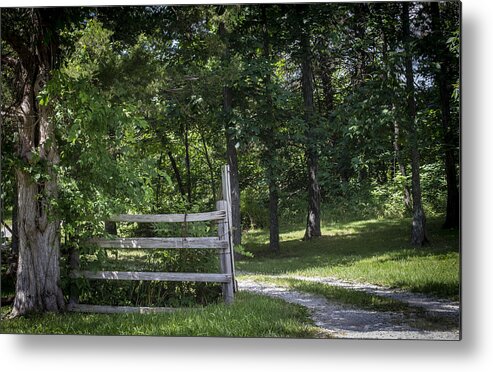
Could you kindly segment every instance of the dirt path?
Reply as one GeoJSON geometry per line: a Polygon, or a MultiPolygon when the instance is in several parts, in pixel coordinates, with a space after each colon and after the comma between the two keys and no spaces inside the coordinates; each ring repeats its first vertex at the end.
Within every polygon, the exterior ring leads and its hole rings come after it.
{"type": "Polygon", "coordinates": [[[458,319],[460,311],[460,306],[458,302],[449,301],[428,296],[422,294],[412,293],[403,290],[390,288],[366,283],[357,283],[344,281],[336,278],[325,277],[309,277],[282,275],[273,275],[267,277],[276,278],[288,278],[321,283],[342,288],[364,292],[370,294],[389,298],[406,303],[411,306],[420,307],[432,315],[439,316],[445,316],[458,319]]]}
{"type": "MultiPolygon", "coordinates": [[[[417,314],[411,313],[407,314],[395,312],[385,312],[371,311],[329,301],[321,296],[295,291],[268,283],[262,283],[249,279],[243,279],[238,279],[239,289],[282,299],[288,302],[297,304],[308,308],[316,325],[324,329],[335,337],[340,338],[363,339],[410,339],[433,340],[459,340],[459,330],[448,327],[440,327],[435,324],[431,329],[426,319],[418,318],[417,314]]],[[[349,289],[360,290],[374,294],[393,298],[423,308],[428,312],[435,315],[455,318],[458,314],[458,304],[455,310],[455,304],[433,299],[427,297],[370,285],[349,283],[327,278],[317,278],[295,277],[289,276],[289,278],[321,282],[331,285],[343,286],[349,289]]]]}

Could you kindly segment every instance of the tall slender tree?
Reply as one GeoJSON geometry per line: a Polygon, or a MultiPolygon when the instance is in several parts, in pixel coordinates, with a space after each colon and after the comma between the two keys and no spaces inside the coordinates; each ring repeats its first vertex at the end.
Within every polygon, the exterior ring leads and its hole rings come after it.
{"type": "Polygon", "coordinates": [[[279,199],[277,167],[276,129],[276,125],[273,110],[273,106],[271,86],[271,50],[269,28],[269,22],[267,13],[268,5],[262,5],[261,10],[262,33],[263,45],[263,56],[268,66],[264,75],[265,95],[265,116],[267,133],[263,136],[266,149],[266,153],[264,157],[267,160],[265,165],[267,170],[267,178],[269,193],[269,230],[270,234],[269,245],[269,249],[274,252],[280,252],[279,237],[279,220],[278,211],[279,199]]]}
{"type": "Polygon", "coordinates": [[[306,229],[304,236],[304,240],[311,240],[312,238],[321,236],[320,218],[321,208],[321,203],[320,190],[318,180],[318,153],[317,138],[315,132],[315,114],[313,93],[314,91],[313,83],[312,54],[310,44],[310,34],[308,22],[306,22],[306,6],[302,6],[301,11],[300,24],[301,74],[301,82],[304,106],[304,118],[306,125],[306,152],[305,154],[307,162],[308,208],[306,229]]]}
{"type": "Polygon", "coordinates": [[[420,157],[418,143],[418,134],[416,126],[416,107],[414,83],[413,58],[411,34],[410,27],[409,4],[405,1],[402,5],[402,27],[404,47],[404,61],[406,86],[407,108],[407,125],[410,137],[411,151],[412,183],[413,211],[413,216],[411,234],[411,243],[414,245],[425,245],[428,241],[426,230],[426,218],[422,203],[422,199],[420,173],[420,157]]]}
{"type": "Polygon", "coordinates": [[[437,2],[431,2],[430,7],[432,22],[432,32],[435,42],[435,60],[439,67],[435,74],[438,85],[440,102],[441,124],[443,143],[443,149],[445,156],[445,170],[447,186],[447,201],[445,221],[443,225],[444,228],[458,228],[460,215],[459,209],[460,203],[459,199],[460,197],[457,181],[457,172],[456,161],[454,151],[455,144],[452,125],[451,110],[451,102],[452,86],[451,77],[454,78],[454,74],[450,70],[453,65],[452,61],[453,57],[446,44],[443,32],[443,24],[440,9],[440,4],[437,2]]]}
{"type": "MultiPolygon", "coordinates": [[[[223,88],[223,112],[225,120],[224,124],[226,139],[226,156],[230,171],[231,189],[232,228],[233,240],[234,245],[241,245],[241,222],[240,199],[239,171],[237,150],[236,146],[237,142],[234,129],[231,123],[231,119],[233,107],[233,89],[230,84],[226,83],[223,88]]],[[[224,21],[219,24],[219,34],[226,46],[223,60],[225,64],[229,63],[231,56],[229,49],[229,42],[228,33],[224,21]]]]}
{"type": "MultiPolygon", "coordinates": [[[[395,63],[389,59],[389,53],[396,50],[395,40],[392,44],[388,39],[395,39],[396,29],[395,15],[391,10],[395,4],[382,4],[380,3],[376,5],[379,11],[378,16],[380,21],[382,45],[383,77],[382,81],[387,87],[393,90],[397,85],[396,76],[397,76],[395,63]]],[[[393,118],[392,122],[394,157],[394,178],[397,174],[397,168],[403,178],[407,179],[407,172],[403,157],[402,147],[401,145],[402,139],[400,118],[398,114],[395,100],[389,103],[389,110],[392,114],[393,118]]],[[[403,200],[406,211],[412,214],[412,207],[411,192],[406,182],[403,186],[403,200]]]]}

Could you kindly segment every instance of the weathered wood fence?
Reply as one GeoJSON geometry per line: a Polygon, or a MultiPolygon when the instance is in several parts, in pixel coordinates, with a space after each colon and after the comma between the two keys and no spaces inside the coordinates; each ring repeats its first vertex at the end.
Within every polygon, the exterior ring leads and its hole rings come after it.
{"type": "MultiPolygon", "coordinates": [[[[120,215],[112,217],[109,221],[120,222],[153,223],[183,223],[203,221],[214,221],[218,223],[218,237],[181,237],[159,238],[154,237],[105,239],[101,238],[94,238],[89,241],[102,248],[115,249],[214,249],[218,251],[220,264],[220,273],[151,272],[119,271],[80,271],[79,258],[77,252],[71,252],[69,259],[71,270],[71,278],[81,278],[101,280],[185,281],[206,282],[217,282],[222,283],[223,298],[226,303],[233,303],[236,288],[232,235],[231,194],[229,166],[222,166],[222,200],[217,201],[215,211],[202,213],[180,214],[134,215],[120,215]]],[[[172,308],[156,307],[103,306],[99,305],[79,304],[77,288],[72,288],[68,306],[68,311],[108,313],[133,312],[159,312],[176,310],[172,308]]]]}

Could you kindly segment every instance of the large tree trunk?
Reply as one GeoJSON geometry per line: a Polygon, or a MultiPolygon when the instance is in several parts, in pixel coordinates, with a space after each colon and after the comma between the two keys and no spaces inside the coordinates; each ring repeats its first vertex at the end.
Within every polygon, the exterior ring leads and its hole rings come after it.
{"type": "Polygon", "coordinates": [[[40,186],[32,181],[31,176],[22,171],[17,170],[17,180],[19,188],[19,217],[19,256],[16,286],[16,294],[11,316],[23,315],[30,312],[49,311],[59,311],[64,309],[64,300],[60,286],[59,254],[59,221],[51,221],[48,217],[47,205],[48,199],[38,200],[39,193],[44,193],[48,197],[53,197],[56,186],[54,182],[40,186]]]}
{"type": "Polygon", "coordinates": [[[411,234],[411,243],[414,245],[425,245],[428,241],[426,230],[426,217],[422,206],[420,176],[420,158],[418,146],[418,138],[415,120],[416,114],[416,104],[414,94],[414,76],[412,62],[412,56],[410,42],[409,7],[409,3],[403,3],[403,37],[405,48],[405,65],[406,87],[408,119],[408,127],[410,135],[411,151],[412,181],[413,215],[411,234]]]}
{"type": "Polygon", "coordinates": [[[455,144],[452,127],[452,123],[450,111],[451,86],[448,78],[450,74],[448,69],[452,56],[445,43],[442,31],[442,24],[440,15],[439,2],[431,3],[432,27],[433,32],[436,36],[436,62],[438,62],[440,67],[436,77],[439,88],[441,115],[442,133],[445,158],[445,168],[447,188],[447,203],[446,216],[443,228],[459,228],[460,213],[459,209],[460,205],[460,196],[457,181],[457,176],[456,161],[454,151],[455,144]]]}
{"type": "Polygon", "coordinates": [[[40,66],[35,63],[27,67],[27,76],[36,76],[36,86],[25,85],[25,94],[22,107],[21,151],[20,157],[27,167],[33,166],[34,151],[39,151],[40,161],[45,161],[47,180],[35,182],[30,174],[22,168],[17,169],[16,173],[18,192],[18,214],[19,254],[16,288],[16,294],[12,315],[21,315],[34,311],[57,311],[64,308],[64,302],[59,281],[60,277],[59,266],[59,221],[55,220],[50,215],[50,202],[56,199],[57,184],[52,166],[58,162],[54,139],[53,126],[49,119],[47,109],[39,106],[34,102],[41,85],[47,81],[47,71],[44,66],[40,66]]]}
{"type": "Polygon", "coordinates": [[[308,206],[307,223],[304,238],[306,240],[321,236],[320,219],[320,191],[317,178],[318,168],[318,156],[315,136],[314,131],[313,115],[314,111],[313,96],[313,75],[311,63],[311,55],[308,35],[303,31],[301,37],[302,57],[302,63],[301,67],[302,77],[302,86],[306,124],[307,128],[306,133],[306,149],[308,192],[308,206]]]}
{"type": "Polygon", "coordinates": [[[50,119],[49,107],[40,105],[36,98],[47,83],[53,64],[56,45],[50,43],[50,32],[45,28],[51,26],[42,16],[50,10],[25,10],[32,27],[32,37],[23,44],[18,37],[7,32],[5,39],[18,54],[21,72],[19,76],[20,81],[18,95],[19,99],[17,109],[21,124],[19,131],[19,159],[24,164],[16,169],[16,176],[18,192],[18,213],[17,224],[19,240],[19,255],[16,286],[16,294],[11,316],[23,315],[30,312],[63,310],[65,306],[60,284],[60,274],[59,263],[60,249],[59,222],[51,212],[51,202],[55,201],[57,196],[57,182],[53,167],[59,160],[56,147],[53,123],[50,119]],[[41,172],[41,177],[36,179],[27,171],[33,167],[37,169],[34,173],[41,172]]]}

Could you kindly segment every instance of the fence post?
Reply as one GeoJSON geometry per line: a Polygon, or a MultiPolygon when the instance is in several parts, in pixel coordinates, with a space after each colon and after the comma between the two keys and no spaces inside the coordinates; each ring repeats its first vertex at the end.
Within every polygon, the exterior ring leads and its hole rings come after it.
{"type": "MultiPolygon", "coordinates": [[[[234,280],[231,262],[231,248],[229,243],[228,248],[220,250],[220,261],[221,273],[231,275],[231,280],[227,283],[223,283],[223,295],[225,302],[229,304],[233,302],[234,284],[233,286],[234,280]]],[[[226,215],[224,219],[219,221],[218,226],[218,235],[220,240],[225,240],[229,242],[231,241],[229,230],[227,225],[228,217],[227,208],[228,208],[226,200],[221,200],[216,203],[217,210],[222,210],[226,211],[226,215]]]]}
{"type": "Polygon", "coordinates": [[[230,258],[232,270],[232,276],[233,288],[234,292],[238,292],[237,283],[234,275],[235,271],[234,255],[233,232],[234,227],[232,220],[232,212],[231,189],[230,172],[229,165],[224,165],[221,170],[222,176],[222,192],[223,198],[226,202],[227,225],[226,227],[228,230],[229,234],[230,258]]]}

